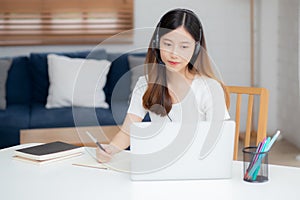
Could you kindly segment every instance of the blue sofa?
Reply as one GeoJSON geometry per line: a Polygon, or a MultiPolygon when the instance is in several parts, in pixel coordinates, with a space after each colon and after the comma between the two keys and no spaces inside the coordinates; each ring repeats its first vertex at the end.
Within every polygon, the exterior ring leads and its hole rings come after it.
{"type": "MultiPolygon", "coordinates": [[[[108,53],[103,49],[99,49],[90,54],[90,51],[71,52],[61,53],[51,52],[55,54],[62,55],[73,58],[83,58],[106,59],[112,62],[107,78],[106,84],[104,90],[106,97],[106,102],[110,105],[110,109],[98,108],[86,108],[80,107],[76,108],[68,107],[48,109],[45,106],[47,100],[49,84],[47,60],[47,56],[50,52],[46,53],[32,53],[28,56],[20,56],[14,57],[10,70],[9,69],[6,85],[6,98],[7,106],[5,110],[0,110],[0,148],[3,148],[19,144],[19,137],[20,129],[48,128],[61,127],[74,127],[75,123],[73,117],[74,109],[80,114],[77,118],[76,126],[114,125],[122,123],[128,107],[128,99],[130,92],[130,77],[125,75],[122,79],[123,90],[117,94],[117,99],[113,105],[117,113],[112,114],[111,103],[111,99],[115,85],[124,74],[129,71],[128,54],[112,53],[108,53]],[[90,119],[90,112],[96,113],[97,121],[90,119]]],[[[145,56],[145,53],[132,53],[132,55],[141,56],[145,56]]]]}

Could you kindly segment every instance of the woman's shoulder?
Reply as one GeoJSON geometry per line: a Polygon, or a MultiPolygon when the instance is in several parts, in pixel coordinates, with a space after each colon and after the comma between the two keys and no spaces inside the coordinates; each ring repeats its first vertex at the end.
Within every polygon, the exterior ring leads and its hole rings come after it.
{"type": "Polygon", "coordinates": [[[196,75],[196,76],[194,80],[194,81],[198,88],[199,87],[221,87],[221,84],[216,80],[212,78],[210,78],[206,76],[202,75],[203,76],[196,75]]]}
{"type": "Polygon", "coordinates": [[[146,76],[140,76],[137,81],[135,85],[134,91],[135,90],[141,90],[139,89],[145,90],[147,87],[147,80],[146,76]]]}
{"type": "Polygon", "coordinates": [[[144,74],[143,76],[140,76],[137,81],[137,85],[143,85],[147,84],[147,78],[144,74]]]}

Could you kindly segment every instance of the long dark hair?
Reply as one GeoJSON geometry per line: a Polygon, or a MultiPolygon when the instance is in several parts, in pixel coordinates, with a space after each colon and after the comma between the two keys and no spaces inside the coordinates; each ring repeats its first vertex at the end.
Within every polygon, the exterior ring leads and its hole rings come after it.
{"type": "Polygon", "coordinates": [[[159,44],[159,39],[164,35],[182,26],[188,32],[189,32],[196,42],[200,47],[198,52],[195,48],[194,55],[188,65],[188,71],[192,74],[196,74],[203,75],[216,80],[220,83],[223,88],[227,107],[229,107],[229,94],[224,85],[215,75],[211,66],[210,60],[206,52],[206,44],[202,26],[200,21],[196,15],[192,11],[185,9],[175,9],[168,12],[161,18],[151,39],[146,58],[145,63],[148,79],[148,87],[143,97],[143,104],[144,108],[162,116],[166,116],[170,111],[172,107],[172,100],[167,87],[166,68],[160,66],[165,64],[161,62],[159,44]]]}

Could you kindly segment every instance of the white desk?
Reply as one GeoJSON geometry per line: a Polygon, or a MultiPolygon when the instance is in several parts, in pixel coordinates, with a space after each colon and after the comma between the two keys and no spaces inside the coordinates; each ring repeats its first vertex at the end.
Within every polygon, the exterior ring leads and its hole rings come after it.
{"type": "Polygon", "coordinates": [[[260,199],[269,200],[286,199],[291,200],[300,198],[300,168],[289,167],[270,165],[269,172],[269,181],[265,183],[249,183],[242,180],[242,162],[235,161],[233,164],[233,178],[228,180],[166,181],[136,182],[131,181],[129,174],[120,173],[109,170],[105,170],[76,166],[72,165],[77,158],[73,158],[63,161],[52,163],[46,166],[38,166],[31,164],[25,163],[12,159],[13,151],[16,147],[12,147],[6,149],[0,150],[0,198],[7,200],[29,200],[41,199],[45,200],[62,199],[70,200],[83,199],[101,199],[105,200],[118,199],[122,200],[133,199],[139,200],[178,199],[194,199],[249,200],[260,199]]]}

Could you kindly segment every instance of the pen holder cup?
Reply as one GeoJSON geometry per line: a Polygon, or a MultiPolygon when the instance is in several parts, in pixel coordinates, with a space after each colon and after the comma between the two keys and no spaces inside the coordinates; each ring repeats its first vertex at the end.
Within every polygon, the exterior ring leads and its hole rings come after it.
{"type": "Polygon", "coordinates": [[[257,152],[257,147],[253,146],[249,147],[247,147],[243,148],[243,177],[244,181],[256,183],[259,183],[268,181],[268,151],[264,152],[257,152]]]}

